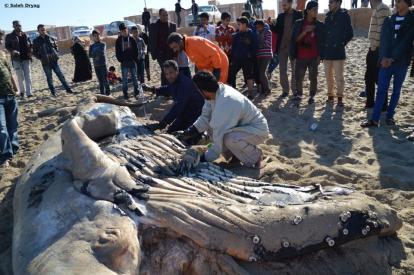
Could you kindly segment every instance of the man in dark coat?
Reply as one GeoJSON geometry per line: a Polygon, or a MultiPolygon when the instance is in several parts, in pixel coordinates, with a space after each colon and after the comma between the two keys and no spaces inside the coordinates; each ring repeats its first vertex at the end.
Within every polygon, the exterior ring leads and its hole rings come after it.
{"type": "MultiPolygon", "coordinates": [[[[167,43],[167,39],[170,34],[176,31],[176,24],[168,21],[168,12],[164,9],[159,9],[159,19],[157,22],[150,24],[149,31],[149,50],[153,59],[153,60],[157,60],[162,71],[162,68],[163,63],[167,60],[173,59],[173,53],[167,43]]],[[[162,72],[161,79],[161,85],[166,85],[167,83],[164,73],[162,72]]]]}
{"type": "Polygon", "coordinates": [[[335,83],[337,88],[336,95],[338,99],[337,107],[343,107],[343,95],[345,83],[344,78],[344,71],[346,55],[345,50],[346,45],[350,42],[353,37],[353,30],[350,17],[347,10],[341,8],[342,0],[330,0],[329,5],[329,11],[326,15],[325,22],[325,35],[324,46],[322,49],[321,57],[324,61],[325,73],[327,83],[328,97],[327,103],[334,103],[334,89],[335,83]],[[334,74],[335,76],[335,81],[334,80],[334,74]]]}
{"type": "Polygon", "coordinates": [[[18,80],[19,88],[20,92],[20,96],[23,97],[25,92],[28,97],[32,97],[31,88],[31,81],[30,66],[32,51],[32,44],[30,40],[27,36],[22,30],[21,25],[19,21],[13,21],[13,25],[14,31],[8,34],[6,37],[5,45],[7,50],[10,52],[12,64],[18,80]]]}
{"type": "Polygon", "coordinates": [[[292,74],[291,79],[291,90],[293,94],[296,94],[295,66],[294,58],[289,55],[290,49],[292,28],[296,20],[303,18],[302,13],[293,9],[292,6],[292,0],[283,0],[282,5],[284,12],[278,15],[276,23],[272,28],[272,31],[277,34],[278,41],[276,50],[279,57],[279,61],[280,83],[283,90],[282,97],[288,96],[289,92],[288,66],[288,62],[290,61],[292,74]]]}
{"type": "Polygon", "coordinates": [[[169,84],[158,88],[153,87],[143,86],[144,90],[150,91],[154,92],[157,96],[169,96],[173,98],[174,104],[166,116],[158,123],[148,126],[151,130],[164,129],[169,125],[167,132],[169,133],[184,130],[191,126],[201,114],[204,103],[204,99],[192,80],[183,74],[179,72],[178,64],[172,60],[168,60],[163,65],[163,69],[169,84]]]}
{"type": "Polygon", "coordinates": [[[142,24],[144,25],[145,29],[145,33],[148,33],[148,31],[150,23],[151,15],[149,11],[148,11],[146,7],[145,6],[144,11],[142,14],[142,24]]]}

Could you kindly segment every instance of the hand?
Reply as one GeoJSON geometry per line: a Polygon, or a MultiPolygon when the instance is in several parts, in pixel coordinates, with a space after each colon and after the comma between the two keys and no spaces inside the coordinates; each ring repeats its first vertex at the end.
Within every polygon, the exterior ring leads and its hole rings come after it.
{"type": "Polygon", "coordinates": [[[180,175],[186,174],[197,167],[200,161],[200,157],[204,154],[192,148],[191,148],[186,151],[178,165],[177,173],[180,175]]]}
{"type": "Polygon", "coordinates": [[[145,91],[149,91],[153,93],[155,93],[155,88],[154,86],[150,86],[144,83],[144,84],[141,85],[143,90],[145,91]]]}
{"type": "Polygon", "coordinates": [[[181,132],[182,133],[177,133],[176,138],[183,142],[186,142],[191,139],[196,137],[200,134],[195,126],[192,126],[186,130],[181,132]]]}
{"type": "Polygon", "coordinates": [[[20,52],[15,50],[13,50],[12,53],[12,55],[18,57],[16,56],[20,56],[20,52]]]}
{"type": "Polygon", "coordinates": [[[153,131],[164,129],[166,127],[165,123],[161,122],[159,123],[155,123],[147,125],[146,126],[149,130],[155,132],[153,131]]]}
{"type": "Polygon", "coordinates": [[[381,61],[381,67],[383,68],[387,68],[391,66],[392,60],[393,59],[387,58],[383,58],[381,61]]]}

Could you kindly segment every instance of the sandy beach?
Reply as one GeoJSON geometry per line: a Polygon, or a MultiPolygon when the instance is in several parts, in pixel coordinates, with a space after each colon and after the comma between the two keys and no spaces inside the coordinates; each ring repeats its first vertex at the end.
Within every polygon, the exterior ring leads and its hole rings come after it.
{"type": "MultiPolygon", "coordinates": [[[[414,125],[414,78],[407,78],[404,84],[396,116],[397,126],[391,127],[384,125],[377,129],[362,129],[359,124],[371,114],[364,109],[365,99],[358,96],[364,88],[365,58],[369,40],[362,38],[356,38],[348,45],[348,56],[345,73],[346,81],[344,109],[338,109],[325,103],[327,95],[323,67],[319,65],[319,91],[314,105],[307,105],[309,83],[305,80],[304,91],[304,99],[298,107],[289,98],[279,99],[281,92],[278,77],[278,68],[274,73],[272,79],[274,86],[271,95],[265,98],[259,95],[254,99],[254,103],[261,108],[268,121],[273,139],[269,140],[262,147],[269,160],[259,176],[266,181],[304,185],[315,184],[328,185],[339,184],[354,188],[394,208],[398,213],[404,223],[398,235],[404,247],[403,260],[392,269],[392,274],[414,274],[414,143],[406,140],[414,125]],[[310,126],[314,123],[318,124],[316,130],[310,130],[310,126]]],[[[51,97],[40,62],[36,60],[32,63],[32,80],[35,97],[28,99],[19,99],[19,123],[20,150],[11,162],[9,167],[0,169],[0,274],[11,274],[11,245],[13,218],[12,204],[14,187],[20,174],[41,143],[61,127],[62,123],[70,117],[73,108],[80,102],[98,92],[98,85],[95,74],[92,81],[73,85],[74,95],[66,94],[60,87],[56,98],[51,97]],[[59,108],[59,112],[44,116],[41,112],[53,108],[59,108]]],[[[135,110],[140,119],[158,119],[169,106],[168,102],[159,101],[146,108],[146,118],[142,109],[135,110]]],[[[67,80],[71,81],[74,69],[74,59],[69,53],[61,57],[60,64],[67,80]]],[[[160,72],[157,62],[151,62],[152,81],[148,84],[159,85],[160,72]]],[[[111,48],[108,52],[109,65],[114,65],[120,74],[118,63],[111,48]]],[[[121,98],[122,93],[119,85],[113,89],[115,97],[121,98]]],[[[238,78],[238,85],[242,85],[241,73],[238,78]]],[[[58,79],[54,75],[55,85],[58,79]]]]}

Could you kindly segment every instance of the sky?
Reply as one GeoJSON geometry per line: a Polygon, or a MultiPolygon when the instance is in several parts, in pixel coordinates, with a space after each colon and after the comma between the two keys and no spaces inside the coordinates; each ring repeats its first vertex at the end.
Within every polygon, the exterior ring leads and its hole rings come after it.
{"type": "MultiPolygon", "coordinates": [[[[5,30],[12,30],[11,23],[14,20],[20,20],[24,30],[34,30],[38,24],[64,26],[68,25],[73,26],[82,25],[86,25],[91,27],[95,25],[107,24],[113,21],[120,20],[127,16],[141,14],[145,5],[144,0],[47,0],[0,0],[0,29],[5,30]],[[21,4],[24,6],[31,3],[35,7],[13,8],[10,7],[11,4],[21,4]]],[[[163,7],[169,10],[173,10],[176,0],[146,0],[147,7],[159,9],[163,7]]],[[[263,0],[264,9],[277,9],[277,0],[263,0]]],[[[319,0],[320,8],[321,13],[327,8],[328,0],[319,0]]],[[[243,0],[220,0],[219,3],[224,4],[238,2],[246,2],[243,0]]],[[[181,0],[181,3],[184,8],[190,8],[191,4],[191,0],[181,0]]],[[[203,5],[207,4],[208,0],[195,0],[199,5],[203,5]]],[[[349,9],[351,0],[344,0],[344,7],[349,9]]],[[[386,4],[392,0],[385,0],[386,4]]]]}

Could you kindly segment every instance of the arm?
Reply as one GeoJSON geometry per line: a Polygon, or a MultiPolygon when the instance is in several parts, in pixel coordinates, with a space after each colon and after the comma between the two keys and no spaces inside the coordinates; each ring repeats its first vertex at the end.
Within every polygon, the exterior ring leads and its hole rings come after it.
{"type": "Polygon", "coordinates": [[[40,55],[38,47],[38,43],[37,40],[34,40],[33,43],[33,55],[38,59],[40,59],[40,55]]]}
{"type": "Polygon", "coordinates": [[[353,30],[350,17],[348,13],[346,13],[345,20],[344,40],[344,46],[348,44],[352,39],[353,37],[353,30]]]}
{"type": "Polygon", "coordinates": [[[204,106],[203,104],[202,112],[200,116],[195,122],[193,125],[197,130],[200,134],[201,133],[208,130],[210,127],[210,125],[209,125],[211,117],[212,111],[211,103],[209,101],[205,101],[204,106]]]}
{"type": "Polygon", "coordinates": [[[155,88],[155,94],[158,96],[168,96],[166,97],[172,96],[172,85],[165,85],[158,88],[155,88]]]}
{"type": "Polygon", "coordinates": [[[208,36],[211,41],[215,41],[215,27],[211,25],[209,25],[208,28],[209,33],[208,36]]]}
{"type": "Polygon", "coordinates": [[[121,47],[120,43],[121,45],[119,38],[116,42],[115,48],[115,52],[117,60],[118,60],[121,64],[123,60],[122,59],[121,47]]]}
{"type": "Polygon", "coordinates": [[[5,40],[5,47],[10,53],[11,54],[13,55],[15,51],[12,47],[11,35],[9,34],[10,35],[6,35],[5,40]]]}
{"type": "Polygon", "coordinates": [[[379,59],[381,62],[381,59],[390,57],[389,54],[391,51],[390,47],[391,45],[390,40],[391,42],[390,35],[390,27],[391,21],[390,17],[386,17],[388,18],[385,18],[383,25],[381,29],[380,46],[379,55],[379,59]]]}
{"type": "Polygon", "coordinates": [[[160,123],[166,125],[170,124],[184,111],[186,106],[189,99],[189,93],[191,88],[187,84],[186,86],[188,87],[183,87],[183,88],[180,92],[179,90],[178,96],[174,105],[168,113],[162,120],[160,123]]]}

